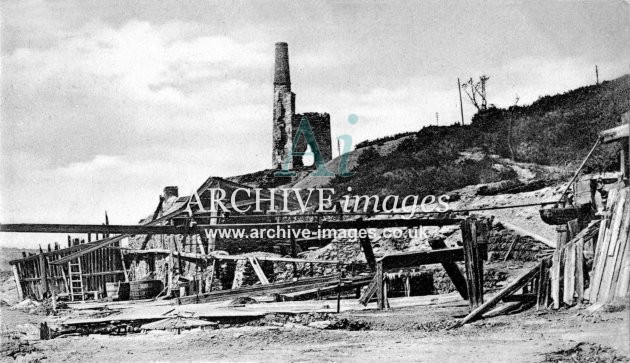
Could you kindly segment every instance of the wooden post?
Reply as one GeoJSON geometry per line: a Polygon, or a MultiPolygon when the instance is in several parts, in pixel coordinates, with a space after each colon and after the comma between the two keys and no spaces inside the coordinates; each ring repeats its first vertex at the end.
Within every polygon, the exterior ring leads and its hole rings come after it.
{"type": "Polygon", "coordinates": [[[542,260],[540,266],[539,275],[539,282],[537,288],[537,297],[536,310],[539,310],[541,307],[546,309],[545,296],[548,289],[548,267],[547,260],[542,260]]]}
{"type": "Polygon", "coordinates": [[[127,271],[125,262],[124,255],[122,251],[123,250],[118,250],[120,251],[121,261],[122,266],[125,277],[125,282],[129,282],[128,272],[127,271]]]}
{"type": "Polygon", "coordinates": [[[337,313],[340,313],[340,308],[341,302],[340,304],[341,299],[342,281],[342,276],[340,272],[339,276],[339,280],[337,290],[337,313]]]}
{"type": "Polygon", "coordinates": [[[463,104],[462,100],[461,87],[461,85],[460,80],[458,77],[458,87],[460,106],[461,120],[461,124],[463,127],[464,123],[463,104]]]}
{"type": "MultiPolygon", "coordinates": [[[[297,252],[296,247],[297,249],[295,237],[293,233],[290,233],[290,241],[291,255],[292,259],[297,257],[297,252]]],[[[292,264],[293,268],[293,277],[297,277],[297,265],[294,261],[292,264]]]]}
{"type": "Polygon", "coordinates": [[[379,310],[383,310],[385,306],[384,299],[384,293],[383,278],[384,276],[383,265],[382,261],[378,261],[376,267],[376,276],[375,276],[377,284],[377,307],[379,310]]]}
{"type": "Polygon", "coordinates": [[[49,291],[47,277],[47,269],[44,254],[40,247],[39,262],[40,276],[42,292],[42,296],[41,298],[43,299],[45,294],[49,291]]]}
{"type": "Polygon", "coordinates": [[[211,277],[209,283],[207,287],[207,292],[211,292],[212,291],[212,287],[216,272],[216,258],[213,258],[211,270],[211,277]]]}
{"type": "Polygon", "coordinates": [[[477,240],[477,222],[473,219],[469,218],[461,223],[460,227],[462,232],[463,246],[465,261],[469,301],[471,310],[473,310],[483,304],[483,271],[481,253],[480,255],[477,240]]]}
{"type": "Polygon", "coordinates": [[[579,234],[579,228],[578,219],[575,219],[568,222],[567,223],[567,238],[566,236],[567,241],[573,239],[578,232],[579,234]]]}
{"type": "Polygon", "coordinates": [[[566,225],[557,225],[556,228],[557,234],[557,238],[556,249],[560,250],[568,240],[568,226],[566,225]]]}
{"type": "Polygon", "coordinates": [[[553,309],[560,309],[560,280],[561,262],[562,250],[558,248],[553,254],[552,258],[551,275],[551,296],[553,300],[553,309]]]}
{"type": "Polygon", "coordinates": [[[168,269],[167,274],[167,283],[168,281],[167,290],[167,295],[169,298],[172,294],[173,278],[174,258],[173,253],[171,250],[169,257],[168,269]]]}
{"type": "Polygon", "coordinates": [[[52,295],[52,308],[53,312],[56,312],[57,310],[56,296],[56,292],[53,288],[52,295]]]}
{"type": "MultiPolygon", "coordinates": [[[[219,224],[218,219],[219,216],[218,211],[219,209],[217,197],[218,191],[216,190],[211,190],[211,193],[215,194],[212,199],[215,204],[211,209],[214,212],[211,212],[209,224],[214,225],[219,224]]],[[[216,249],[216,236],[207,235],[208,243],[208,254],[216,249]]]]}
{"type": "Polygon", "coordinates": [[[21,283],[17,267],[16,265],[12,265],[12,270],[14,278],[16,285],[17,290],[18,298],[20,301],[23,300],[23,292],[21,283]]]}

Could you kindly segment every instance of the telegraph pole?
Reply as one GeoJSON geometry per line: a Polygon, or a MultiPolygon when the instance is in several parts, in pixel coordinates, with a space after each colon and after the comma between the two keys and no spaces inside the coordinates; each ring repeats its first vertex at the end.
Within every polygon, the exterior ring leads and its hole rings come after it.
{"type": "Polygon", "coordinates": [[[596,80],[596,84],[599,85],[599,78],[598,71],[598,67],[599,66],[595,65],[596,80]]]}
{"type": "Polygon", "coordinates": [[[459,97],[460,105],[461,121],[462,127],[464,124],[464,120],[463,107],[461,89],[461,85],[459,77],[457,80],[458,85],[459,97]]]}

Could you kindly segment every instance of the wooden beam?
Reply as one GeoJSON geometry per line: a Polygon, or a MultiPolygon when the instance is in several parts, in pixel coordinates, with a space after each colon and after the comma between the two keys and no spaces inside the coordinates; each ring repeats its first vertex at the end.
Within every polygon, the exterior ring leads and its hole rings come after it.
{"type": "MultiPolygon", "coordinates": [[[[442,266],[451,280],[456,289],[461,296],[464,300],[468,300],[467,284],[466,280],[461,271],[455,262],[450,261],[448,262],[443,262],[442,266]]],[[[441,250],[447,248],[447,247],[443,239],[433,238],[428,241],[431,248],[435,250],[441,250]]]]}
{"type": "Polygon", "coordinates": [[[366,237],[360,239],[360,243],[365,256],[369,267],[372,272],[375,272],[376,268],[376,259],[373,250],[370,238],[366,236],[366,237]]]}
{"type": "Polygon", "coordinates": [[[184,234],[184,227],[179,227],[167,225],[163,226],[153,225],[123,225],[69,224],[0,224],[0,232],[36,233],[93,233],[116,234],[128,234],[132,235],[141,234],[184,234]]]}
{"type": "Polygon", "coordinates": [[[59,259],[51,263],[57,265],[64,264],[73,260],[77,258],[98,250],[104,247],[106,247],[127,237],[127,235],[121,235],[119,236],[102,240],[97,243],[75,253],[71,254],[59,259]]]}
{"type": "MultiPolygon", "coordinates": [[[[85,224],[0,224],[0,232],[39,233],[94,233],[135,235],[140,234],[184,234],[186,230],[185,226],[155,225],[161,218],[144,225],[107,225],[85,224]]],[[[433,226],[453,225],[459,223],[462,219],[400,219],[359,220],[351,221],[325,221],[321,222],[321,228],[336,229],[352,229],[375,228],[433,226]]],[[[315,222],[292,222],[290,223],[259,223],[208,225],[198,225],[196,229],[241,229],[248,230],[260,228],[293,227],[310,228],[315,229],[320,226],[315,222]]]]}
{"type": "Polygon", "coordinates": [[[323,277],[307,278],[296,281],[286,281],[273,283],[266,285],[258,285],[243,287],[237,289],[216,291],[199,295],[199,297],[195,296],[184,297],[177,299],[177,304],[203,303],[231,299],[241,296],[272,295],[292,292],[309,289],[320,286],[323,287],[330,285],[337,286],[339,279],[339,275],[332,275],[323,277]]]}
{"type": "Polygon", "coordinates": [[[421,265],[434,264],[447,262],[464,261],[464,254],[462,246],[457,248],[450,248],[439,250],[430,251],[408,252],[393,254],[389,254],[376,261],[381,261],[386,269],[410,267],[417,267],[421,265]]]}
{"type": "Polygon", "coordinates": [[[603,143],[607,143],[630,137],[630,128],[629,124],[626,124],[609,129],[600,132],[600,137],[603,143]]]}
{"type": "Polygon", "coordinates": [[[248,260],[252,266],[258,278],[263,285],[267,285],[270,283],[269,282],[264,273],[256,257],[249,257],[248,260]]]}
{"type": "Polygon", "coordinates": [[[378,277],[376,274],[373,279],[369,282],[368,286],[364,293],[360,296],[359,301],[363,306],[367,306],[367,305],[377,291],[378,283],[378,277]]]}
{"type": "Polygon", "coordinates": [[[518,278],[509,284],[502,290],[477,308],[459,322],[456,326],[460,326],[478,318],[483,314],[488,311],[498,303],[505,297],[510,295],[517,291],[531,280],[535,276],[539,273],[540,268],[540,264],[537,264],[536,266],[518,277],[518,278]]]}

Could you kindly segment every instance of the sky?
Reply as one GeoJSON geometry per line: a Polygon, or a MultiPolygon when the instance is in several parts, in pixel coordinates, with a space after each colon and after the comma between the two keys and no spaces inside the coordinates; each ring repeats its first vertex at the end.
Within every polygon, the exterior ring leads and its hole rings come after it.
{"type": "MultiPolygon", "coordinates": [[[[488,74],[487,101],[500,107],[530,103],[540,97],[595,83],[595,64],[603,81],[630,73],[630,3],[626,1],[349,1],[81,1],[5,0],[1,1],[0,223],[103,223],[105,210],[112,224],[134,224],[154,210],[164,186],[179,185],[180,194],[188,194],[210,176],[230,176],[270,168],[271,158],[274,42],[288,42],[292,83],[297,112],[330,112],[333,137],[350,134],[354,142],[414,130],[430,124],[451,124],[460,120],[457,80],[488,74]],[[347,121],[350,114],[357,114],[359,122],[353,125],[347,121]]],[[[0,233],[0,245],[30,247],[66,239],[64,235],[0,233]]],[[[474,108],[464,100],[465,123],[474,115],[474,108]]]]}

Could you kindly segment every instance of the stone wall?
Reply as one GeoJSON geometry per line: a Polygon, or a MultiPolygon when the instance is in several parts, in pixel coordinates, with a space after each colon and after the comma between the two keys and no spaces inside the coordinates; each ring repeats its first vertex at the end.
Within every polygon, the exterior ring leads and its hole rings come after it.
{"type": "MultiPolygon", "coordinates": [[[[292,121],[293,138],[295,135],[303,118],[307,119],[315,137],[320,153],[325,163],[332,160],[332,146],[330,120],[330,115],[327,113],[310,113],[294,114],[292,121]]],[[[300,138],[296,146],[296,152],[303,152],[307,150],[307,144],[305,136],[300,138]]],[[[302,166],[302,162],[301,157],[294,157],[294,166],[302,166]]]]}
{"type": "Polygon", "coordinates": [[[540,259],[538,255],[545,250],[552,248],[528,236],[522,236],[511,230],[505,228],[500,222],[494,223],[489,236],[488,255],[489,262],[498,261],[503,261],[510,250],[507,260],[530,261],[536,261],[540,259]]]}

